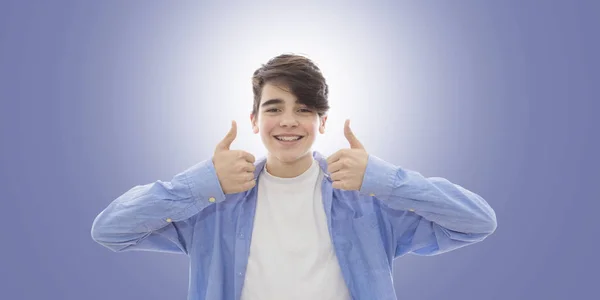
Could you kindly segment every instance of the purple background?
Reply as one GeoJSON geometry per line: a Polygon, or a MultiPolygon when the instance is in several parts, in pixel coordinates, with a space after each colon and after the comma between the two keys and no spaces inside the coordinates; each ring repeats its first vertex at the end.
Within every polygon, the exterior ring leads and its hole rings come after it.
{"type": "MultiPolygon", "coordinates": [[[[430,176],[443,176],[482,195],[496,211],[499,225],[496,233],[481,243],[434,257],[405,256],[395,262],[394,280],[399,299],[566,299],[597,295],[598,246],[599,158],[598,126],[600,73],[600,5],[595,1],[443,1],[427,4],[377,4],[328,7],[331,17],[375,25],[375,32],[364,31],[384,42],[366,45],[374,56],[364,58],[363,65],[376,58],[378,68],[371,74],[382,86],[352,86],[355,90],[379,91],[376,98],[345,105],[373,105],[371,114],[352,114],[352,127],[372,154],[430,176]]],[[[227,80],[227,76],[210,76],[220,68],[213,55],[226,47],[229,39],[213,33],[223,26],[249,28],[227,13],[254,14],[248,6],[118,1],[80,3],[76,1],[3,1],[0,5],[0,58],[1,210],[2,214],[0,299],[186,299],[188,282],[188,259],[182,255],[142,252],[113,253],[92,241],[90,233],[93,218],[115,198],[133,186],[168,179],[200,160],[210,158],[214,146],[227,130],[232,116],[220,106],[224,98],[203,87],[227,80]],[[194,64],[189,64],[173,49],[184,49],[193,42],[194,64]],[[195,72],[192,78],[182,70],[195,72]]],[[[251,110],[251,97],[240,101],[243,112],[251,110]]],[[[255,5],[255,9],[275,9],[271,4],[255,5]]],[[[247,85],[231,88],[250,92],[249,80],[247,85]]],[[[237,119],[249,134],[247,119],[237,119]]],[[[285,8],[279,3],[279,18],[285,17],[285,8]]],[[[341,134],[341,122],[332,134],[341,134]]]]}

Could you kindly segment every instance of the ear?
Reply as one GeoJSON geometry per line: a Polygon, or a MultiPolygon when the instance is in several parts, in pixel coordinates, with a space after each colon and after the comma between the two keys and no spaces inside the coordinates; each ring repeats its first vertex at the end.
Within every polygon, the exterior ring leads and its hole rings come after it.
{"type": "Polygon", "coordinates": [[[251,123],[252,129],[254,134],[258,133],[259,130],[257,125],[257,121],[254,114],[251,113],[250,116],[251,123]]]}
{"type": "Polygon", "coordinates": [[[326,133],[325,132],[325,126],[327,118],[327,115],[325,115],[321,117],[320,120],[319,132],[322,134],[326,133]]]}

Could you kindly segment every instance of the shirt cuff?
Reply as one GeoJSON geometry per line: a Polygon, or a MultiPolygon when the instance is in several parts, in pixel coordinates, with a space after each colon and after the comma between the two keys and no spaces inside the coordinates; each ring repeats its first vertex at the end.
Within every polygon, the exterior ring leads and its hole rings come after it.
{"type": "Polygon", "coordinates": [[[398,167],[373,155],[369,154],[368,162],[363,179],[363,182],[359,192],[365,195],[374,196],[382,200],[387,200],[390,196],[393,189],[398,179],[398,167]]]}
{"type": "Polygon", "coordinates": [[[226,197],[221,187],[212,159],[208,159],[197,164],[191,167],[182,173],[184,176],[194,198],[198,201],[199,207],[205,207],[214,203],[219,203],[225,200],[226,197]]]}

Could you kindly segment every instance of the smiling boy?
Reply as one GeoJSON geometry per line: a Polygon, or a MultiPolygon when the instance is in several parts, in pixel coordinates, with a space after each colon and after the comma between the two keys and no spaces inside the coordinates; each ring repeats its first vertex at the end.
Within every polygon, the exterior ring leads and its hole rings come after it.
{"type": "Polygon", "coordinates": [[[307,57],[285,53],[270,60],[253,73],[254,104],[250,119],[254,133],[259,135],[269,154],[259,160],[246,151],[229,149],[237,134],[237,125],[234,120],[229,133],[216,147],[212,158],[201,162],[174,176],[170,182],[161,181],[134,187],[114,200],[94,220],[91,233],[94,240],[116,252],[138,250],[183,253],[190,257],[189,299],[396,299],[392,279],[393,260],[408,253],[420,255],[435,255],[481,241],[494,232],[497,226],[494,210],[478,195],[441,177],[424,178],[420,173],[388,163],[369,153],[352,132],[347,119],[343,130],[351,148],[341,150],[326,158],[312,148],[316,136],[325,132],[328,108],[328,86],[318,67],[307,57]]]}

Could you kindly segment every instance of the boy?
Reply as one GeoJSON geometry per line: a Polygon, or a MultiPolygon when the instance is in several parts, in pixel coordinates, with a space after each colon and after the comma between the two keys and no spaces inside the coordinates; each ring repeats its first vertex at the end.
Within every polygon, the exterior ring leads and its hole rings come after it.
{"type": "Polygon", "coordinates": [[[481,241],[494,232],[497,226],[495,212],[480,196],[440,177],[424,178],[421,174],[388,163],[368,153],[351,131],[348,119],[345,124],[345,134],[351,149],[343,149],[326,158],[311,148],[318,132],[324,134],[328,108],[328,87],[319,69],[311,60],[298,55],[284,54],[270,60],[253,73],[254,106],[250,116],[253,132],[260,136],[269,154],[257,161],[251,153],[228,149],[236,136],[237,128],[234,120],[230,131],[216,147],[214,156],[177,175],[169,182],[158,181],[131,189],[116,199],[94,219],[91,234],[94,240],[116,252],[138,250],[184,253],[190,257],[191,270],[188,299],[396,299],[392,279],[393,260],[405,254],[435,255],[481,241]]]}

